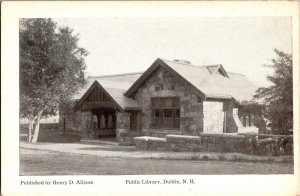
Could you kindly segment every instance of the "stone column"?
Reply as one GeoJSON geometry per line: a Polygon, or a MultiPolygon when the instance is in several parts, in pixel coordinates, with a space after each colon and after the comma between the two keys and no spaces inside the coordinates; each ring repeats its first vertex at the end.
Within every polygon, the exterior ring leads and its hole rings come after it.
{"type": "Polygon", "coordinates": [[[83,111],[81,114],[81,139],[92,139],[93,137],[93,125],[92,112],[90,111],[83,111]]]}
{"type": "Polygon", "coordinates": [[[238,129],[237,133],[238,132],[243,132],[243,126],[239,118],[238,113],[238,108],[233,108],[233,117],[235,122],[238,129]]]}
{"type": "Polygon", "coordinates": [[[234,119],[234,116],[233,115],[237,116],[237,108],[234,108],[234,104],[232,100],[228,101],[227,101],[226,105],[228,106],[225,108],[226,112],[226,133],[234,133],[238,132],[238,128],[234,119]],[[233,110],[236,109],[235,111],[233,110]]]}
{"type": "Polygon", "coordinates": [[[130,138],[129,132],[130,130],[130,113],[128,112],[117,112],[116,117],[117,120],[116,125],[116,138],[117,142],[122,145],[126,145],[129,142],[130,138]]]}

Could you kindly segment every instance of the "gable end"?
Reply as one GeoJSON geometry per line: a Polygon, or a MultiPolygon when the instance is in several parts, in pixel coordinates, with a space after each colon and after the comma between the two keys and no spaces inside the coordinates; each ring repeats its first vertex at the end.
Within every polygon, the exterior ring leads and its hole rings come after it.
{"type": "Polygon", "coordinates": [[[186,85],[191,88],[192,92],[193,91],[199,96],[203,98],[205,98],[205,94],[193,85],[185,78],[183,77],[169,66],[162,60],[159,57],[142,75],[127,91],[124,95],[128,97],[132,96],[138,89],[141,86],[145,80],[147,80],[150,75],[159,67],[161,67],[165,69],[176,77],[182,82],[186,85]]]}
{"type": "Polygon", "coordinates": [[[105,102],[105,103],[109,102],[122,111],[123,109],[112,97],[101,85],[98,81],[94,81],[94,82],[81,98],[78,102],[75,107],[75,110],[79,110],[84,104],[86,102],[105,102]]]}

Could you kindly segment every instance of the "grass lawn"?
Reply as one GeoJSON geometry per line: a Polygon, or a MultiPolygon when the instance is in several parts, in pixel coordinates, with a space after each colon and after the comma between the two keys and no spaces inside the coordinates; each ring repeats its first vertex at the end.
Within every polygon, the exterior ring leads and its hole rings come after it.
{"type": "Polygon", "coordinates": [[[202,161],[180,160],[168,160],[146,159],[135,159],[113,158],[106,158],[90,155],[84,155],[61,153],[53,153],[45,151],[27,150],[21,150],[23,151],[20,156],[20,175],[127,175],[174,174],[293,174],[293,164],[289,163],[267,163],[237,162],[215,161],[202,161]]]}
{"type": "MultiPolygon", "coordinates": [[[[176,174],[293,174],[293,163],[281,163],[259,162],[244,162],[214,161],[180,160],[137,159],[103,157],[92,155],[86,155],[61,152],[52,152],[44,150],[39,150],[20,148],[20,175],[125,175],[176,174]]],[[[80,137],[75,135],[64,135],[56,128],[41,128],[38,140],[38,144],[52,144],[75,143],[79,142],[80,137]]],[[[126,149],[121,149],[117,146],[112,148],[112,150],[119,151],[126,153],[126,149]]],[[[102,150],[109,151],[108,148],[101,149],[101,145],[95,149],[90,150],[102,150]]],[[[26,127],[19,132],[23,135],[27,132],[26,127]]],[[[27,141],[25,136],[19,138],[22,141],[27,141]]]]}

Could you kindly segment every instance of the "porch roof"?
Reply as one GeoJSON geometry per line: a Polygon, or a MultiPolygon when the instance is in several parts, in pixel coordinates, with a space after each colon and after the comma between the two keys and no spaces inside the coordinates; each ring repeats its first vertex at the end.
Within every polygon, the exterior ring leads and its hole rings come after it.
{"type": "Polygon", "coordinates": [[[71,98],[74,100],[80,100],[85,95],[95,82],[97,82],[111,97],[120,107],[121,108],[127,110],[131,109],[135,110],[140,108],[139,104],[131,98],[124,96],[124,92],[139,78],[142,73],[129,73],[127,74],[110,75],[102,76],[93,76],[88,78],[87,80],[87,84],[76,94],[71,98]]]}
{"type": "Polygon", "coordinates": [[[138,103],[136,101],[131,98],[124,96],[125,91],[133,84],[129,83],[119,82],[96,79],[95,81],[99,82],[99,83],[107,92],[117,103],[122,109],[139,109],[140,107],[138,103]]]}

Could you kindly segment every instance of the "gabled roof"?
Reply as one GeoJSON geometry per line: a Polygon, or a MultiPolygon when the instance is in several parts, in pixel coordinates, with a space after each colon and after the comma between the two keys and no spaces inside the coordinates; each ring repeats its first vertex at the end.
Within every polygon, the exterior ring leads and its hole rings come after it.
{"type": "Polygon", "coordinates": [[[157,67],[161,66],[171,71],[176,75],[182,80],[183,80],[198,92],[208,98],[234,99],[240,102],[244,101],[248,101],[252,100],[252,96],[254,95],[257,88],[253,83],[249,81],[247,77],[241,74],[237,74],[226,72],[222,65],[210,65],[198,66],[186,63],[158,58],[142,75],[128,90],[125,94],[127,96],[131,96],[139,87],[151,74],[157,67]],[[221,71],[221,74],[214,74],[218,71],[221,71]]]}
{"type": "Polygon", "coordinates": [[[73,96],[73,99],[78,100],[85,99],[85,98],[95,86],[99,85],[99,87],[103,89],[113,100],[119,107],[121,109],[136,109],[140,108],[136,101],[132,99],[125,96],[124,97],[124,92],[140,77],[142,73],[130,73],[126,74],[108,75],[100,76],[96,76],[88,77],[87,82],[87,83],[78,93],[73,96]]]}
{"type": "MultiPolygon", "coordinates": [[[[203,97],[205,96],[203,92],[199,89],[195,87],[193,83],[185,78],[185,67],[180,66],[181,63],[182,65],[182,62],[179,62],[171,61],[174,62],[175,67],[171,66],[163,60],[159,58],[141,75],[141,76],[127,91],[124,95],[130,97],[140,86],[141,84],[151,76],[152,72],[156,70],[159,66],[163,67],[177,76],[178,80],[179,79],[185,84],[197,93],[199,96],[203,97]],[[181,74],[179,73],[182,72],[181,74]]],[[[192,78],[198,78],[197,75],[193,75],[192,78]]]]}

